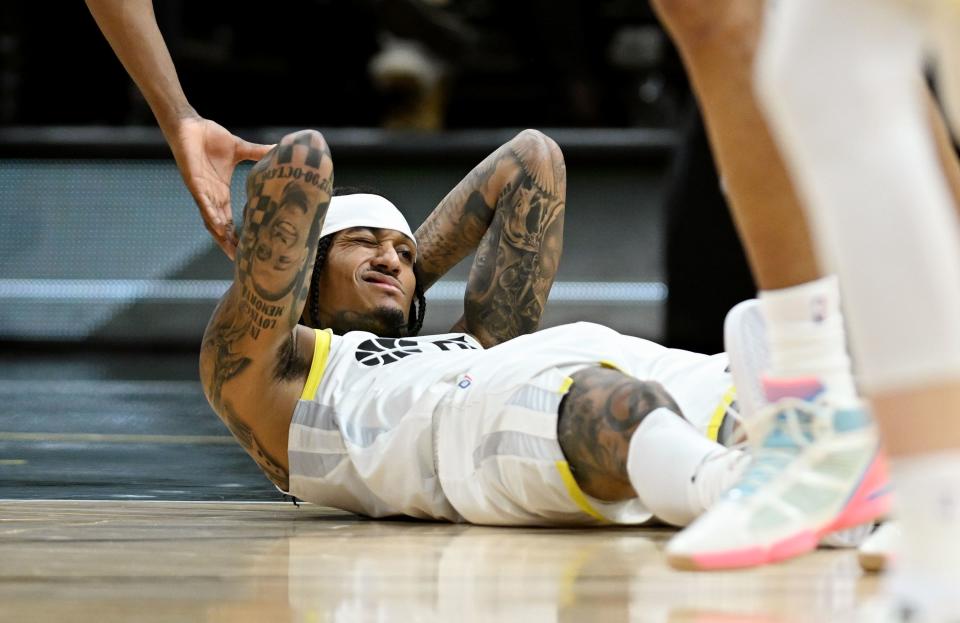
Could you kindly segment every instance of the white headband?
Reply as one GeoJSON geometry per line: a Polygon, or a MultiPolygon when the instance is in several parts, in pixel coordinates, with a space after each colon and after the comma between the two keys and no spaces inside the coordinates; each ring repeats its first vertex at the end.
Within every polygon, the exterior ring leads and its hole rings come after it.
{"type": "Polygon", "coordinates": [[[321,233],[321,237],[353,227],[368,227],[395,230],[405,235],[416,245],[416,240],[405,218],[392,202],[378,195],[361,193],[331,197],[326,217],[321,233]]]}

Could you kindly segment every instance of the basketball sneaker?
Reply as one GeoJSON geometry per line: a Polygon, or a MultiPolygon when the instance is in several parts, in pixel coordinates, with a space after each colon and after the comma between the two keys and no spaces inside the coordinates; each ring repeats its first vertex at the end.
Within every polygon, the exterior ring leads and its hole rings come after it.
{"type": "Polygon", "coordinates": [[[741,302],[729,313],[725,325],[725,339],[751,462],[737,483],[722,496],[717,504],[675,537],[666,547],[669,564],[681,569],[717,569],[758,565],[793,557],[814,549],[824,537],[833,536],[833,545],[857,546],[869,532],[869,525],[890,507],[885,462],[878,450],[877,432],[864,407],[836,408],[825,399],[823,387],[816,378],[783,380],[763,378],[769,364],[766,335],[758,300],[741,302]]]}
{"type": "Polygon", "coordinates": [[[753,566],[795,557],[815,548],[826,534],[864,524],[888,512],[889,502],[885,461],[878,449],[877,432],[865,408],[837,408],[822,399],[823,387],[816,379],[768,380],[764,382],[765,395],[771,404],[745,422],[752,460],[741,479],[713,507],[670,541],[667,547],[667,559],[674,568],[707,570],[753,566]]]}
{"type": "MultiPolygon", "coordinates": [[[[770,367],[770,354],[765,321],[762,314],[759,300],[751,299],[739,303],[727,314],[724,325],[724,337],[734,385],[737,391],[737,422],[749,421],[751,417],[769,406],[763,383],[764,374],[770,367]]],[[[872,520],[861,525],[827,534],[821,540],[821,545],[833,548],[857,548],[867,540],[876,526],[872,520]]],[[[743,430],[733,438],[742,440],[745,436],[743,430]]]]}

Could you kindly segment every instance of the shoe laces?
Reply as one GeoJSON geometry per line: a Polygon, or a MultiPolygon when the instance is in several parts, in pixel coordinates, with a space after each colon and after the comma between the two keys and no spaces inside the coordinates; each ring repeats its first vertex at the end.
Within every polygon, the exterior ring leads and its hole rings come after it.
{"type": "Polygon", "coordinates": [[[808,446],[813,442],[813,424],[817,419],[821,406],[815,403],[797,398],[787,397],[765,407],[749,420],[740,420],[751,456],[751,462],[741,478],[730,491],[738,496],[749,496],[778,475],[808,446]]]}

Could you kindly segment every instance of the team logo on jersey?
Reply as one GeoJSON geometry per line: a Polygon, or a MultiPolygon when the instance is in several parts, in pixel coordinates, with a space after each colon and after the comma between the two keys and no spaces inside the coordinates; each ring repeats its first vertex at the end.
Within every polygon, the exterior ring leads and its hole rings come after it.
{"type": "Polygon", "coordinates": [[[468,342],[465,336],[458,336],[453,338],[442,338],[433,340],[423,339],[412,339],[378,338],[364,341],[356,349],[355,356],[358,362],[366,366],[373,366],[390,364],[412,355],[431,351],[474,350],[478,348],[468,342]]]}

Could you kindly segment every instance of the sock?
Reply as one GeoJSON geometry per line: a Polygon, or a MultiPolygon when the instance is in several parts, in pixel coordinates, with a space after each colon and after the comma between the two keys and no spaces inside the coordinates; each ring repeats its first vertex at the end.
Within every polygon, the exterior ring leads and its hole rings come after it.
{"type": "Polygon", "coordinates": [[[934,453],[897,459],[891,463],[891,478],[895,493],[895,513],[901,525],[902,539],[896,558],[895,570],[891,578],[891,589],[908,603],[918,605],[925,616],[954,617],[960,619],[960,597],[956,590],[956,580],[960,575],[960,540],[956,537],[960,529],[960,451],[934,453]]]}
{"type": "Polygon", "coordinates": [[[841,310],[838,281],[835,276],[830,276],[789,288],[759,292],[760,309],[765,321],[770,348],[771,368],[768,372],[771,377],[785,379],[815,376],[824,386],[829,397],[840,406],[856,404],[857,395],[846,345],[846,338],[841,310]]]}
{"type": "Polygon", "coordinates": [[[627,462],[628,476],[637,496],[647,509],[662,521],[679,526],[685,526],[702,513],[739,476],[740,472],[730,467],[744,462],[742,452],[729,450],[705,437],[683,418],[667,408],[659,408],[647,415],[639,425],[630,441],[627,462]]]}

